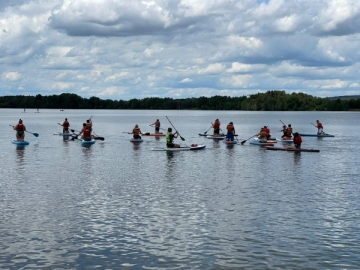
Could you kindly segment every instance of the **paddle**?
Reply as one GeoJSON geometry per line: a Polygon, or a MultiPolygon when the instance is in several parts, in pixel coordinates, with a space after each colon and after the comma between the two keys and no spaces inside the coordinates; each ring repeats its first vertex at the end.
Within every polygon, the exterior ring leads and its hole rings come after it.
{"type": "Polygon", "coordinates": [[[178,134],[183,142],[184,140],[185,142],[185,138],[182,137],[176,129],[167,116],[166,117],[167,119],[172,126],[178,134]]]}
{"type": "Polygon", "coordinates": [[[253,135],[247,139],[241,142],[242,145],[248,140],[256,136],[257,135],[259,134],[257,133],[258,134],[253,135]]]}
{"type": "Polygon", "coordinates": [[[205,136],[209,130],[213,127],[213,123],[211,123],[211,125],[209,129],[205,132],[204,131],[205,136]]]}
{"type": "MultiPolygon", "coordinates": [[[[40,136],[38,135],[40,134],[31,132],[25,130],[25,132],[27,132],[35,136],[36,137],[40,136]]],[[[8,125],[11,126],[14,128],[14,126],[12,125],[8,125]]]]}
{"type": "MultiPolygon", "coordinates": [[[[323,131],[322,134],[327,135],[329,135],[327,133],[323,131]]],[[[310,124],[314,125],[317,129],[318,128],[317,125],[316,125],[312,123],[310,124]]],[[[321,134],[320,132],[319,134],[321,134]]]]}
{"type": "Polygon", "coordinates": [[[103,137],[101,137],[96,134],[95,133],[93,130],[92,132],[96,137],[93,138],[96,140],[100,140],[104,141],[106,139],[103,137]]]}

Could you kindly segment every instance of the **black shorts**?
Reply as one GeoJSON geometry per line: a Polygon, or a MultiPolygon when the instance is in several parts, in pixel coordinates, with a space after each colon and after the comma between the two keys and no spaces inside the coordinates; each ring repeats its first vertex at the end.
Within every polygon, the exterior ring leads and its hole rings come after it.
{"type": "Polygon", "coordinates": [[[160,127],[155,127],[155,131],[159,131],[160,129],[160,127]]]}
{"type": "Polygon", "coordinates": [[[172,148],[174,147],[174,143],[167,143],[167,145],[166,143],[167,147],[172,148]]]}
{"type": "Polygon", "coordinates": [[[133,138],[136,139],[141,139],[141,136],[139,135],[134,135],[133,138]]]}
{"type": "Polygon", "coordinates": [[[214,129],[214,133],[213,131],[214,134],[219,134],[220,130],[218,129],[214,129]]]}
{"type": "Polygon", "coordinates": [[[24,131],[17,131],[17,135],[19,136],[23,136],[24,135],[24,131]]]}

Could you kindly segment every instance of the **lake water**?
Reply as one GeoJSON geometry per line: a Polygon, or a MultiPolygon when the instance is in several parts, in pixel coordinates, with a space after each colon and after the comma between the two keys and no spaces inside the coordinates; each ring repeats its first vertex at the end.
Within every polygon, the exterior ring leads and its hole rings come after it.
{"type": "Polygon", "coordinates": [[[278,112],[204,111],[44,110],[37,113],[29,108],[26,113],[12,109],[2,109],[0,117],[1,130],[0,207],[0,269],[360,269],[360,231],[359,138],[360,114],[356,112],[278,112]],[[316,128],[310,124],[320,119],[327,133],[334,134],[335,138],[319,138],[303,137],[303,148],[319,149],[320,153],[296,153],[266,150],[250,144],[227,146],[222,142],[216,142],[197,135],[205,132],[216,118],[220,119],[223,131],[229,121],[233,121],[240,141],[247,139],[258,132],[261,126],[268,125],[274,137],[281,137],[281,121],[292,124],[294,131],[316,133],[316,128]],[[206,143],[206,149],[201,151],[163,152],[151,151],[152,148],[165,146],[165,138],[144,137],[144,142],[137,145],[130,143],[131,135],[125,133],[138,124],[143,132],[154,131],[149,125],[159,118],[164,129],[170,126],[167,116],[186,141],[175,140],[183,145],[206,143]],[[84,147],[77,141],[66,141],[52,132],[61,132],[60,124],[67,116],[73,129],[80,130],[83,122],[92,115],[95,134],[105,137],[105,142],[97,141],[92,147],[84,147]],[[20,117],[29,131],[39,133],[39,137],[25,133],[30,145],[20,148],[10,142],[16,135],[9,125],[15,125],[20,117]]]}

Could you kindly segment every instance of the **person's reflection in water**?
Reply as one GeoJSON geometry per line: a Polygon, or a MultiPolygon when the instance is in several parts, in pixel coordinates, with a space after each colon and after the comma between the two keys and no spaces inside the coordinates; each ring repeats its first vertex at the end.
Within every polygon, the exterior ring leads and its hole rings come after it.
{"type": "Polygon", "coordinates": [[[300,166],[301,164],[300,165],[301,161],[301,152],[294,152],[294,165],[296,166],[300,166]]]}
{"type": "Polygon", "coordinates": [[[21,173],[24,171],[25,163],[25,146],[17,146],[16,149],[16,157],[17,171],[21,173]]]}
{"type": "Polygon", "coordinates": [[[168,162],[172,162],[171,161],[174,156],[174,153],[171,151],[166,151],[167,158],[168,162]]]}

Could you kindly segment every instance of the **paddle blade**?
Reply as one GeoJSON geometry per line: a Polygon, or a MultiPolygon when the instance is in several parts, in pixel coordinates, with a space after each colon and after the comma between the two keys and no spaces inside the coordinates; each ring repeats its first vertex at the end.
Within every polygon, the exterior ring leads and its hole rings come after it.
{"type": "Polygon", "coordinates": [[[182,141],[185,141],[185,137],[184,139],[181,135],[180,137],[182,141]]]}
{"type": "Polygon", "coordinates": [[[36,137],[38,137],[40,135],[37,133],[31,133],[36,137]]]}
{"type": "Polygon", "coordinates": [[[103,137],[94,137],[95,140],[100,140],[104,141],[106,139],[103,137]]]}
{"type": "Polygon", "coordinates": [[[241,142],[242,146],[247,140],[245,140],[241,142]]]}

